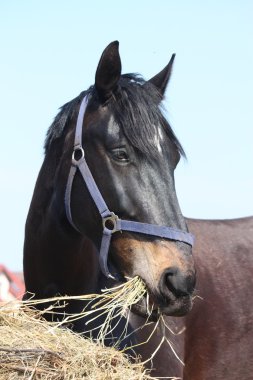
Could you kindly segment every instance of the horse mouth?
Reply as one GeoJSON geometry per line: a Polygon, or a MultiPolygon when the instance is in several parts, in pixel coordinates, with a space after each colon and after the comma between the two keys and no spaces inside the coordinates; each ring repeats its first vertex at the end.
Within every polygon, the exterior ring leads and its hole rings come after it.
{"type": "Polygon", "coordinates": [[[185,296],[169,300],[159,299],[159,297],[157,302],[150,299],[151,297],[146,295],[137,303],[131,306],[131,310],[133,313],[150,321],[156,322],[159,319],[160,315],[170,316],[177,317],[182,317],[189,313],[192,308],[192,296],[190,295],[185,296]]]}

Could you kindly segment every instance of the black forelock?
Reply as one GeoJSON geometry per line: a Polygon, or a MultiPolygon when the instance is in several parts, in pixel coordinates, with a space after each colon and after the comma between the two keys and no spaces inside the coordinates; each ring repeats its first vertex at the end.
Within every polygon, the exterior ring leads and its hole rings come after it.
{"type": "Polygon", "coordinates": [[[155,139],[157,135],[157,129],[160,124],[164,128],[170,140],[175,146],[180,155],[185,156],[184,150],[175,135],[167,120],[164,118],[161,102],[161,95],[151,83],[147,82],[138,74],[125,74],[120,79],[115,101],[111,100],[111,108],[117,122],[123,130],[125,135],[131,144],[140,151],[147,154],[157,151],[154,149],[155,139]]]}
{"type": "MultiPolygon", "coordinates": [[[[154,143],[157,132],[157,128],[160,124],[164,128],[170,140],[175,146],[180,155],[185,156],[184,150],[164,116],[161,107],[161,98],[159,93],[151,83],[147,82],[138,74],[126,74],[121,76],[116,90],[114,94],[107,103],[107,105],[114,116],[116,121],[122,129],[130,144],[140,151],[145,154],[149,154],[154,151],[154,143]]],[[[62,136],[63,132],[69,121],[77,111],[78,106],[85,95],[89,95],[90,98],[89,103],[96,102],[98,97],[94,85],[87,90],[83,92],[78,96],[69,102],[62,106],[48,130],[45,141],[45,152],[47,152],[52,142],[62,136]]]]}

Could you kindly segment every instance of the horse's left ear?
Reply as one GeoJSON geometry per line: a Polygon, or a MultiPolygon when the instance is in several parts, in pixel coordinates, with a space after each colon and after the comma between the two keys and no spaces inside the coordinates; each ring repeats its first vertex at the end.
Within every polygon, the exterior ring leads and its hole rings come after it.
{"type": "Polygon", "coordinates": [[[160,72],[148,81],[148,82],[153,84],[157,89],[161,95],[163,97],[168,83],[172,72],[173,63],[175,58],[175,54],[173,54],[167,66],[160,72]]]}
{"type": "Polygon", "coordinates": [[[113,92],[116,87],[121,75],[121,61],[119,53],[119,41],[115,41],[110,43],[103,52],[101,57],[96,71],[95,82],[95,86],[97,90],[98,94],[102,101],[109,99],[113,92]]]}

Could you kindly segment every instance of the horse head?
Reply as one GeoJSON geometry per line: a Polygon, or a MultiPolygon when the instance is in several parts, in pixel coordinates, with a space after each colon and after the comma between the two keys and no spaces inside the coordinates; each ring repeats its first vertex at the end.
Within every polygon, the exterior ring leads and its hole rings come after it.
{"type": "MultiPolygon", "coordinates": [[[[81,159],[85,161],[94,181],[106,205],[122,222],[129,221],[136,223],[137,227],[142,223],[153,226],[167,226],[171,229],[183,234],[188,235],[187,226],[178,203],[174,181],[174,171],[184,151],[161,111],[161,104],[172,70],[174,54],[167,66],[158,74],[148,81],[135,74],[121,75],[121,62],[117,42],[113,42],[104,50],[97,68],[95,79],[95,85],[64,107],[70,109],[63,134],[64,140],[61,149],[60,165],[57,174],[62,183],[56,195],[56,207],[62,210],[67,185],[68,199],[67,212],[71,215],[68,222],[65,214],[61,211],[67,230],[73,235],[87,237],[100,251],[103,228],[100,213],[88,184],[83,182],[85,175],[75,168],[71,175],[71,167],[81,159]],[[84,96],[86,104],[83,115],[78,114],[79,108],[84,96]],[[76,132],[75,126],[77,117],[81,118],[81,128],[76,132]],[[73,151],[77,133],[80,145],[73,151]]],[[[113,233],[109,247],[109,260],[112,270],[118,274],[121,280],[127,277],[140,276],[147,286],[150,306],[145,298],[132,309],[138,314],[145,316],[148,309],[152,308],[153,319],[161,312],[167,315],[182,316],[190,310],[192,295],[195,284],[195,271],[191,245],[183,239],[162,237],[157,234],[122,229],[113,233]]],[[[49,131],[45,149],[49,149],[53,138],[49,131]]],[[[109,218],[106,228],[110,230],[116,226],[109,226],[113,219],[109,218]]]]}

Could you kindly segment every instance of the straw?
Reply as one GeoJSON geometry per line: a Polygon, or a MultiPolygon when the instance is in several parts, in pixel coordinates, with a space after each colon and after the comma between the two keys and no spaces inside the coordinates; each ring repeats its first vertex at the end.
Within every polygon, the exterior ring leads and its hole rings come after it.
{"type": "MultiPolygon", "coordinates": [[[[142,365],[151,362],[163,344],[167,343],[177,359],[182,363],[166,333],[177,335],[183,332],[175,333],[167,324],[161,313],[147,340],[129,348],[133,349],[138,346],[148,344],[159,325],[162,332],[162,338],[154,351],[148,359],[141,363],[139,358],[134,358],[132,365],[125,353],[129,347],[120,352],[114,348],[105,348],[105,341],[113,332],[123,317],[125,318],[125,327],[115,343],[115,347],[119,346],[120,342],[131,335],[126,332],[129,321],[129,310],[131,306],[139,302],[143,297],[147,296],[148,314],[152,313],[153,305],[149,306],[149,298],[145,283],[137,276],[119,285],[109,289],[104,289],[101,294],[92,294],[76,296],[63,296],[39,300],[32,298],[24,302],[6,304],[0,308],[0,380],[13,380],[20,379],[20,373],[23,379],[43,379],[54,380],[67,379],[71,380],[88,379],[132,379],[151,379],[142,365]],[[91,339],[86,339],[66,329],[61,328],[83,317],[87,318],[85,333],[92,333],[94,329],[99,330],[97,339],[95,344],[91,339]],[[64,307],[72,300],[85,302],[85,306],[79,314],[66,314],[64,307]],[[61,320],[49,323],[42,319],[45,313],[54,316],[61,315],[61,320]],[[104,322],[94,328],[90,328],[91,322],[104,315],[104,322]],[[48,305],[42,312],[34,308],[43,303],[48,305]]],[[[146,322],[132,333],[149,324],[147,316],[146,322]]]]}
{"type": "Polygon", "coordinates": [[[18,311],[15,304],[8,304],[5,306],[0,307],[0,380],[16,380],[21,379],[32,380],[79,380],[83,379],[96,380],[146,380],[151,378],[143,367],[137,357],[131,364],[128,357],[114,348],[107,348],[82,337],[67,329],[56,327],[54,323],[50,323],[42,319],[40,313],[23,306],[18,311]]]}

